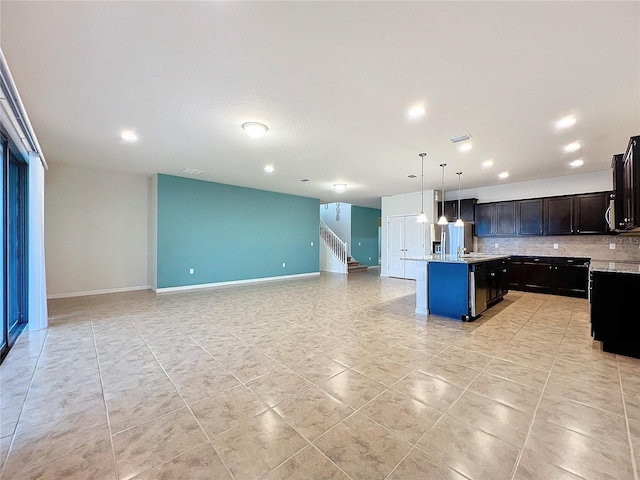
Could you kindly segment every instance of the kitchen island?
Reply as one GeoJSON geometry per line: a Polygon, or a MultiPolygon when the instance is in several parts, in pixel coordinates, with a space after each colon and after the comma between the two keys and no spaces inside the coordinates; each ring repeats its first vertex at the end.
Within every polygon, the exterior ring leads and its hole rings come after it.
{"type": "Polygon", "coordinates": [[[432,314],[467,321],[473,320],[490,307],[501,300],[507,292],[507,272],[506,263],[509,255],[472,254],[457,255],[434,255],[416,258],[403,258],[407,261],[415,261],[420,263],[416,282],[416,314],[432,314]]]}
{"type": "Polygon", "coordinates": [[[640,262],[618,262],[592,261],[590,267],[590,306],[592,333],[593,339],[602,342],[602,348],[606,352],[640,358],[640,321],[638,317],[635,297],[640,291],[640,262]]]}

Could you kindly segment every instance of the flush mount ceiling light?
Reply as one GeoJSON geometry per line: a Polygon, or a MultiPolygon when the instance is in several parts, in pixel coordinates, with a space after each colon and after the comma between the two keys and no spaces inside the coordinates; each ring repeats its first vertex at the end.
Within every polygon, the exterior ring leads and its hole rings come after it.
{"type": "Polygon", "coordinates": [[[437,223],[439,225],[448,225],[448,220],[445,215],[444,211],[445,199],[444,180],[444,176],[446,164],[442,163],[444,164],[439,164],[442,169],[442,181],[441,185],[442,199],[442,214],[437,223]]]}
{"type": "Polygon", "coordinates": [[[465,226],[464,225],[464,223],[461,217],[461,211],[460,207],[461,205],[460,192],[460,188],[461,176],[463,172],[457,172],[456,174],[458,177],[458,209],[456,223],[455,221],[454,226],[459,227],[465,226]]]}
{"type": "Polygon", "coordinates": [[[333,186],[334,188],[337,193],[341,193],[345,191],[347,185],[342,183],[338,183],[340,184],[334,184],[333,186]]]}
{"type": "Polygon", "coordinates": [[[582,159],[577,159],[569,163],[570,167],[573,168],[582,167],[580,166],[584,165],[584,160],[582,159]]]}
{"type": "Polygon", "coordinates": [[[494,165],[494,164],[493,160],[487,160],[482,163],[482,167],[484,168],[488,168],[494,165]]]}
{"type": "Polygon", "coordinates": [[[424,106],[420,105],[418,105],[411,108],[408,113],[409,118],[413,119],[417,119],[421,117],[425,114],[425,110],[424,106]]]}
{"type": "Polygon", "coordinates": [[[426,153],[420,153],[419,155],[421,158],[421,211],[417,219],[418,223],[427,223],[428,220],[424,212],[424,158],[426,155],[426,153]]]}
{"type": "Polygon", "coordinates": [[[121,131],[120,136],[121,139],[126,142],[134,142],[138,140],[138,136],[136,132],[134,130],[126,129],[121,131]]]}
{"type": "Polygon", "coordinates": [[[502,172],[497,176],[501,179],[505,179],[509,177],[509,173],[506,171],[502,172]]]}
{"type": "Polygon", "coordinates": [[[264,136],[268,130],[267,126],[261,123],[255,122],[247,122],[242,125],[243,129],[248,136],[255,139],[260,138],[264,136]]]}
{"type": "Polygon", "coordinates": [[[576,121],[575,117],[571,116],[567,116],[567,117],[561,119],[556,122],[555,125],[557,129],[565,129],[575,125],[576,121]]]}
{"type": "Polygon", "coordinates": [[[473,137],[469,134],[463,134],[450,138],[449,140],[454,144],[463,142],[471,139],[473,137]]]}
{"type": "Polygon", "coordinates": [[[580,143],[578,142],[574,142],[570,144],[569,144],[564,147],[564,152],[569,153],[574,152],[580,149],[581,147],[580,143]]]}
{"type": "Polygon", "coordinates": [[[182,170],[182,173],[184,173],[192,175],[200,175],[204,173],[205,172],[200,170],[194,169],[186,168],[182,170]]]}
{"type": "Polygon", "coordinates": [[[274,172],[274,168],[273,164],[266,164],[264,168],[265,173],[272,173],[274,172]]]}
{"type": "Polygon", "coordinates": [[[458,147],[461,152],[467,152],[471,150],[472,148],[472,143],[470,142],[468,143],[464,143],[458,147]]]}

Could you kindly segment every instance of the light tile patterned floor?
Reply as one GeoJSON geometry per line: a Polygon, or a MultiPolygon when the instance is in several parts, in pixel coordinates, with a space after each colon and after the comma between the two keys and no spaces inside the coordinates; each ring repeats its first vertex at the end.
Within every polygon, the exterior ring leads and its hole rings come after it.
{"type": "Polygon", "coordinates": [[[0,458],[3,479],[321,479],[589,479],[637,480],[640,457],[640,360],[603,353],[591,342],[588,301],[514,292],[474,324],[414,314],[414,282],[378,277],[375,271],[348,277],[324,273],[321,277],[196,292],[158,295],[140,292],[50,301],[50,330],[22,335],[1,367],[0,458]]]}

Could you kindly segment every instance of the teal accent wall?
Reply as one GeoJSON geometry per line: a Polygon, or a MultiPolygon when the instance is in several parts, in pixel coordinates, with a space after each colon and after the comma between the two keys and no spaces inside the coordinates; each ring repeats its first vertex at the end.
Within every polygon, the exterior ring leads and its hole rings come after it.
{"type": "Polygon", "coordinates": [[[363,265],[373,266],[378,265],[378,232],[379,222],[381,215],[381,210],[370,208],[354,206],[351,207],[351,256],[363,265]]]}
{"type": "Polygon", "coordinates": [[[167,175],[158,175],[157,236],[157,288],[163,288],[319,272],[319,199],[314,199],[167,175]],[[189,268],[194,268],[194,275],[189,274],[189,268]]]}

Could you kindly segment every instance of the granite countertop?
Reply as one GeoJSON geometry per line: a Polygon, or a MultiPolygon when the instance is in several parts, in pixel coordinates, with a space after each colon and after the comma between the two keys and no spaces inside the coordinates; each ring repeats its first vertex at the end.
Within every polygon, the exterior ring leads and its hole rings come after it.
{"type": "Polygon", "coordinates": [[[611,262],[607,261],[591,261],[590,266],[590,271],[604,272],[617,273],[621,273],[636,274],[640,275],[640,262],[620,261],[611,262]]]}
{"type": "Polygon", "coordinates": [[[501,259],[506,259],[510,257],[510,255],[488,254],[478,254],[470,253],[464,255],[461,257],[446,255],[431,255],[424,257],[408,257],[402,258],[402,260],[413,261],[419,261],[443,263],[474,264],[501,259]]]}

